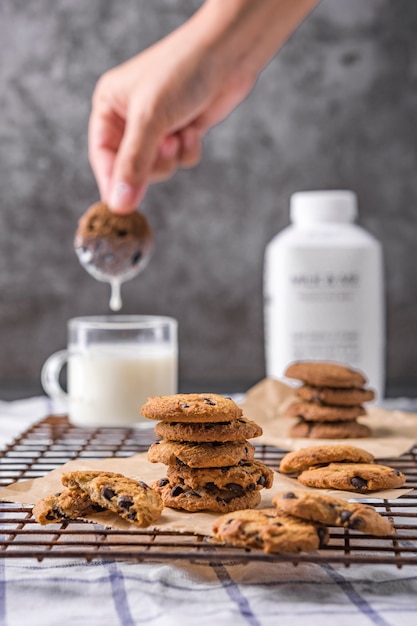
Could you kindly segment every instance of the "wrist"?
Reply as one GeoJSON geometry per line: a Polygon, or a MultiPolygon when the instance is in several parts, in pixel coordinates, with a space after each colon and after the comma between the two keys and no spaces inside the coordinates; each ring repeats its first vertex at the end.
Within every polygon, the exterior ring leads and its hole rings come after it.
{"type": "Polygon", "coordinates": [[[278,51],[298,26],[314,7],[319,4],[320,0],[207,0],[194,17],[201,38],[199,42],[215,51],[220,65],[219,70],[225,72],[242,70],[256,77],[264,67],[278,51]]]}

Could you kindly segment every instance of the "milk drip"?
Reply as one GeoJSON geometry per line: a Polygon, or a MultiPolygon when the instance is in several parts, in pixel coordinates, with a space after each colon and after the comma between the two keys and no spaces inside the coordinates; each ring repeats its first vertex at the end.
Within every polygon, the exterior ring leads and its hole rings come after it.
{"type": "Polygon", "coordinates": [[[359,369],[365,374],[380,400],[384,395],[385,371],[385,328],[383,262],[381,246],[377,239],[355,223],[358,211],[356,195],[351,191],[311,191],[295,193],[291,198],[290,214],[291,225],[276,235],[266,248],[264,274],[265,318],[265,348],[267,377],[281,378],[287,366],[295,360],[322,360],[339,362],[359,369]]]}

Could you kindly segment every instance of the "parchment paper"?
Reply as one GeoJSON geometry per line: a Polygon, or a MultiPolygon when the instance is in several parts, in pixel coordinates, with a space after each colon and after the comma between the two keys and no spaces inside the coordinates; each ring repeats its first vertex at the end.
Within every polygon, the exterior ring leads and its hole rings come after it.
{"type": "Polygon", "coordinates": [[[297,399],[294,388],[278,380],[268,378],[263,380],[249,390],[241,404],[245,416],[257,422],[263,429],[263,435],[255,440],[256,442],[272,445],[285,450],[290,451],[314,445],[343,444],[355,445],[369,451],[376,459],[387,458],[394,458],[402,455],[415,445],[417,441],[417,414],[398,411],[388,411],[372,404],[366,405],[367,416],[359,418],[358,421],[369,426],[372,431],[372,437],[353,439],[330,439],[292,438],[287,435],[292,425],[297,422],[297,418],[285,417],[285,411],[288,406],[297,399]]]}

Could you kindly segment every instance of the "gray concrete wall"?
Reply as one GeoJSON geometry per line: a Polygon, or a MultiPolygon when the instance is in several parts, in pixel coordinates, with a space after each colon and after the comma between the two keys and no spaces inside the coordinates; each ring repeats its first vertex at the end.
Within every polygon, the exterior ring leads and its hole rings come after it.
{"type": "MultiPolygon", "coordinates": [[[[151,189],[143,205],[156,233],[156,252],[144,274],[124,287],[125,313],[168,314],[177,317],[180,325],[182,380],[200,380],[206,387],[222,380],[252,383],[264,376],[262,300],[262,268],[264,247],[273,234],[288,224],[288,204],[291,193],[304,188],[351,188],[359,193],[362,224],[382,241],[386,258],[388,326],[387,372],[390,389],[417,388],[417,352],[413,343],[417,330],[417,268],[415,260],[417,224],[417,3],[410,0],[324,0],[263,73],[254,91],[242,105],[206,138],[204,159],[199,166],[151,189]]],[[[108,286],[95,282],[79,265],[71,246],[78,217],[99,196],[87,158],[87,127],[91,93],[100,74],[157,40],[185,20],[202,3],[190,0],[0,0],[0,381],[38,380],[41,365],[49,354],[65,345],[66,321],[73,316],[108,313],[108,286]]]]}

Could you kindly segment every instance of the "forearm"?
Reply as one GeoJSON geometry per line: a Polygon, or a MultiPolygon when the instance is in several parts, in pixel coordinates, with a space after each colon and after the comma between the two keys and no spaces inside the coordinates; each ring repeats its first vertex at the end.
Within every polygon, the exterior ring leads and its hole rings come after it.
{"type": "Polygon", "coordinates": [[[319,4],[320,0],[207,0],[202,7],[191,20],[194,35],[201,37],[201,42],[209,47],[214,45],[221,58],[224,71],[233,70],[243,70],[256,76],[271,59],[309,13],[319,4]]]}

